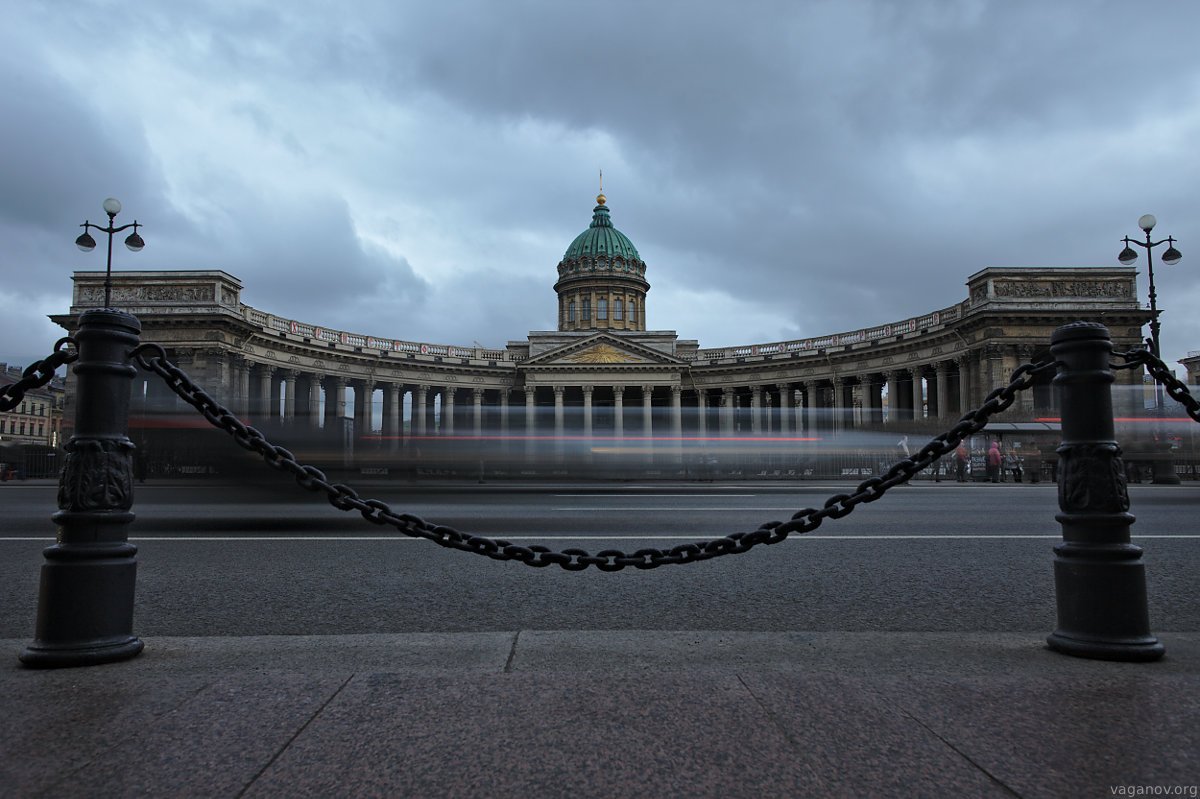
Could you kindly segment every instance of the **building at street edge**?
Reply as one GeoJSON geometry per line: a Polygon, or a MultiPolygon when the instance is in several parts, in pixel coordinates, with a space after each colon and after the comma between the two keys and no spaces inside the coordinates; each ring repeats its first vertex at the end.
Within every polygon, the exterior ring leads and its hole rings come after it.
{"type": "MultiPolygon", "coordinates": [[[[770,448],[772,461],[793,473],[799,462],[786,456],[812,444],[856,440],[940,432],[1007,382],[1018,364],[1047,356],[1050,334],[1058,326],[1082,319],[1102,322],[1110,329],[1117,352],[1138,347],[1150,313],[1139,305],[1135,268],[985,268],[966,278],[966,297],[916,316],[810,338],[707,348],[670,330],[646,330],[649,268],[630,239],[614,227],[605,197],[600,194],[589,226],[570,243],[556,269],[558,327],[496,348],[386,337],[389,331],[333,330],[312,319],[293,319],[241,303],[241,280],[220,270],[114,272],[112,304],[139,317],[143,340],[163,344],[172,360],[226,407],[263,430],[290,431],[293,440],[341,437],[343,455],[402,459],[438,451],[433,442],[474,440],[515,458],[552,455],[562,464],[630,453],[660,463],[687,461],[691,454],[755,445],[770,448]]],[[[1003,415],[1003,423],[1029,423],[1057,416],[1047,374],[1003,415]]],[[[71,314],[51,317],[69,331],[80,312],[103,305],[103,272],[75,272],[71,314]]],[[[186,408],[156,377],[135,384],[134,411],[186,408]]],[[[1140,407],[1142,374],[1129,370],[1116,372],[1118,415],[1140,407]]]]}

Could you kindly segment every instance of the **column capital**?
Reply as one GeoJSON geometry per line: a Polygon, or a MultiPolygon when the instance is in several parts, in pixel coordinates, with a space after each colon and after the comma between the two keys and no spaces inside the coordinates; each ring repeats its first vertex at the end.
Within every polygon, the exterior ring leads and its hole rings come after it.
{"type": "Polygon", "coordinates": [[[624,387],[623,385],[614,385],[613,387],[614,395],[619,398],[623,395],[624,387]]]}
{"type": "Polygon", "coordinates": [[[485,389],[481,387],[473,387],[473,396],[476,403],[481,402],[484,395],[485,389]]]}
{"type": "Polygon", "coordinates": [[[590,395],[594,390],[594,386],[590,385],[582,385],[581,388],[585,395],[590,395]]]}
{"type": "Polygon", "coordinates": [[[523,388],[524,392],[526,395],[527,399],[532,399],[536,391],[536,386],[530,385],[525,385],[523,388]]]}
{"type": "Polygon", "coordinates": [[[672,394],[677,396],[681,394],[683,389],[681,385],[673,385],[669,387],[672,394]]]}

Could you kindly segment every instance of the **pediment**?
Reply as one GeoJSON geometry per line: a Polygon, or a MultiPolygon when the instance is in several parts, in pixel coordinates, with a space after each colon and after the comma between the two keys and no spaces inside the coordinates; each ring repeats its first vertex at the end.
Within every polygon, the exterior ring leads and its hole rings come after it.
{"type": "Polygon", "coordinates": [[[683,362],[664,353],[618,336],[601,333],[582,340],[568,343],[540,354],[524,363],[524,367],[537,367],[552,366],[561,367],[602,366],[647,366],[682,365],[683,362]]]}

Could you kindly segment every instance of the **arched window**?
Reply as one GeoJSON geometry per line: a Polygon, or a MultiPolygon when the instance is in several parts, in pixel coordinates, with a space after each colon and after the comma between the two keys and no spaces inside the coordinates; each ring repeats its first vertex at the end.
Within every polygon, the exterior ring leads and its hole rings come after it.
{"type": "Polygon", "coordinates": [[[570,300],[568,304],[567,317],[567,321],[573,323],[575,320],[576,306],[574,300],[570,300]]]}
{"type": "Polygon", "coordinates": [[[638,321],[636,303],[636,301],[631,299],[629,302],[629,306],[628,310],[630,322],[636,325],[638,321]]]}
{"type": "Polygon", "coordinates": [[[623,321],[623,303],[621,298],[614,299],[613,314],[613,319],[616,321],[623,321]]]}
{"type": "Polygon", "coordinates": [[[608,316],[607,298],[601,296],[597,301],[597,320],[607,320],[608,316]]]}
{"type": "Polygon", "coordinates": [[[582,321],[591,321],[591,306],[590,297],[585,296],[582,300],[582,321]]]}

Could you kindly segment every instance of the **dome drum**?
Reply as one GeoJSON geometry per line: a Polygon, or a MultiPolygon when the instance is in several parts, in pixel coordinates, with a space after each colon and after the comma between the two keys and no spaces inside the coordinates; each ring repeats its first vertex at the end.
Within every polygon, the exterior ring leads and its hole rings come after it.
{"type": "Polygon", "coordinates": [[[559,278],[554,287],[559,299],[559,331],[599,330],[645,331],[645,296],[650,287],[645,278],[645,265],[632,242],[613,226],[604,195],[599,195],[590,226],[571,242],[557,268],[559,278]]]}

